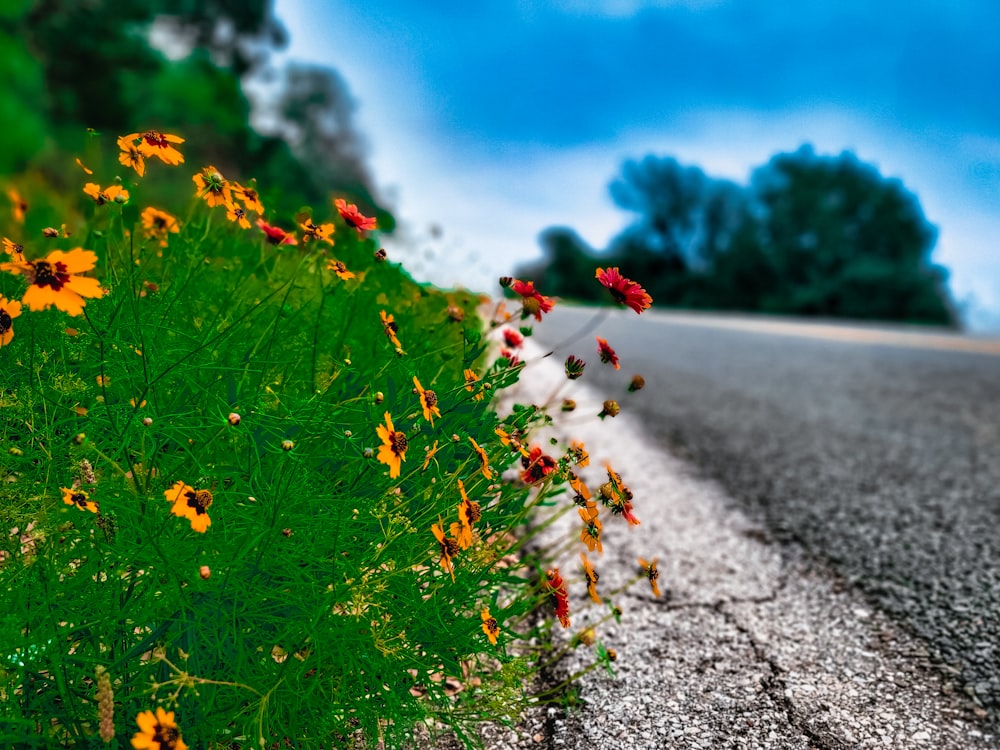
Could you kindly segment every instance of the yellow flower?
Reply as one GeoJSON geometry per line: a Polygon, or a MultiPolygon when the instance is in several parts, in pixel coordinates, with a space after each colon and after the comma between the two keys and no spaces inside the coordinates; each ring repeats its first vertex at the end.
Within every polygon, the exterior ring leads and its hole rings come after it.
{"type": "Polygon", "coordinates": [[[129,198],[129,192],[117,184],[110,186],[103,190],[95,183],[87,183],[84,187],[83,191],[94,200],[97,205],[102,205],[113,201],[123,203],[127,202],[129,198]]]}
{"type": "Polygon", "coordinates": [[[226,214],[227,218],[231,221],[239,223],[240,226],[245,229],[249,229],[251,225],[244,209],[233,202],[231,202],[226,204],[227,213],[226,214]]]}
{"type": "Polygon", "coordinates": [[[416,376],[414,376],[413,381],[419,396],[424,418],[430,422],[433,427],[434,416],[441,417],[441,413],[437,405],[438,401],[436,393],[432,390],[424,389],[416,376]]]}
{"type": "Polygon", "coordinates": [[[431,530],[439,544],[440,559],[439,561],[441,566],[445,571],[450,573],[452,579],[454,582],[454,569],[453,560],[459,551],[459,546],[457,540],[445,536],[440,518],[437,524],[432,524],[431,530]]]}
{"type": "Polygon", "coordinates": [[[204,198],[209,207],[226,206],[232,203],[232,198],[230,185],[219,171],[213,166],[209,165],[191,177],[197,187],[197,195],[204,198]]]}
{"type": "Polygon", "coordinates": [[[573,440],[570,443],[568,452],[570,457],[578,467],[586,467],[589,463],[589,455],[586,450],[583,442],[573,440]]]}
{"type": "Polygon", "coordinates": [[[68,505],[72,505],[82,510],[89,511],[94,513],[98,513],[98,504],[90,499],[89,494],[85,491],[81,489],[75,489],[61,488],[63,502],[68,505]]]}
{"type": "Polygon", "coordinates": [[[13,319],[21,315],[22,308],[21,303],[15,300],[8,300],[4,297],[0,295],[0,347],[5,346],[10,343],[14,335],[13,328],[13,319]]]}
{"type": "Polygon", "coordinates": [[[466,492],[463,481],[459,479],[458,484],[462,500],[457,507],[460,522],[450,524],[450,532],[455,538],[460,548],[464,550],[471,546],[473,539],[473,525],[480,520],[482,516],[480,504],[470,500],[466,492]]]}
{"type": "Polygon", "coordinates": [[[484,449],[482,449],[476,441],[470,436],[469,439],[481,462],[481,471],[484,477],[488,480],[492,480],[494,475],[489,466],[489,458],[484,449]]]}
{"type": "Polygon", "coordinates": [[[211,520],[207,512],[213,501],[212,493],[206,489],[197,490],[187,485],[183,481],[178,481],[169,489],[164,492],[165,499],[172,504],[171,513],[179,517],[189,519],[193,531],[204,533],[211,524],[211,520]]]}
{"type": "Polygon", "coordinates": [[[333,271],[341,280],[347,280],[355,278],[355,274],[347,269],[345,264],[341,261],[332,259],[327,263],[327,269],[333,271]]]}
{"type": "Polygon", "coordinates": [[[2,242],[2,246],[5,252],[12,257],[13,261],[18,262],[23,262],[24,260],[23,245],[14,242],[7,237],[3,237],[2,242]]]}
{"type": "Polygon", "coordinates": [[[264,208],[260,200],[259,194],[255,188],[244,186],[236,182],[232,182],[231,191],[234,198],[242,202],[245,209],[261,216],[264,212],[264,208]]]}
{"type": "Polygon", "coordinates": [[[580,535],[581,540],[591,552],[603,553],[603,548],[601,538],[602,524],[598,517],[598,512],[596,507],[590,508],[584,508],[580,507],[578,512],[585,525],[580,535]]]}
{"type": "Polygon", "coordinates": [[[176,135],[164,134],[154,130],[150,130],[143,133],[134,133],[120,137],[119,142],[124,139],[132,143],[145,158],[155,156],[168,165],[177,165],[184,162],[184,156],[171,145],[183,143],[184,139],[176,135]]]}
{"type": "Polygon", "coordinates": [[[598,604],[602,603],[597,591],[597,585],[599,577],[591,562],[583,552],[580,556],[583,564],[584,573],[587,581],[587,589],[592,601],[598,604]]]}
{"type": "Polygon", "coordinates": [[[145,711],[138,714],[136,720],[140,730],[133,736],[131,743],[134,750],[187,750],[187,745],[182,740],[179,728],[174,719],[174,712],[167,712],[161,707],[157,707],[155,715],[152,711],[145,711]]]}
{"type": "Polygon", "coordinates": [[[390,467],[390,478],[397,478],[401,471],[401,462],[405,461],[408,444],[405,433],[395,431],[389,411],[385,411],[384,416],[387,425],[380,425],[375,429],[382,442],[377,455],[377,460],[390,467]]]}
{"type": "Polygon", "coordinates": [[[653,595],[659,599],[661,593],[658,584],[659,571],[657,569],[658,557],[654,557],[651,562],[639,557],[638,562],[650,583],[653,595]]]}
{"type": "Polygon", "coordinates": [[[381,321],[386,335],[397,348],[401,348],[401,344],[397,336],[398,328],[398,324],[395,322],[392,314],[388,314],[383,309],[380,313],[381,321]]]}
{"type": "Polygon", "coordinates": [[[145,162],[142,154],[136,145],[135,141],[127,136],[120,136],[117,140],[117,144],[121,152],[119,155],[119,162],[124,166],[133,168],[140,177],[144,175],[145,169],[145,162]]]}
{"type": "Polygon", "coordinates": [[[473,369],[465,369],[463,374],[465,381],[465,389],[470,393],[475,392],[474,399],[478,401],[483,399],[484,397],[482,390],[476,392],[476,384],[479,380],[479,378],[473,369]]]}
{"type": "Polygon", "coordinates": [[[14,220],[18,223],[23,223],[25,218],[26,211],[28,210],[28,204],[17,190],[13,187],[8,187],[6,193],[11,203],[12,213],[14,220]]]}
{"type": "Polygon", "coordinates": [[[331,223],[316,225],[309,218],[299,224],[303,231],[302,239],[303,243],[307,243],[311,240],[316,240],[325,242],[330,245],[334,245],[334,241],[330,236],[335,230],[335,225],[331,223]]]}
{"type": "Polygon", "coordinates": [[[76,275],[92,269],[96,264],[96,254],[89,250],[77,248],[69,251],[55,250],[49,253],[44,260],[0,263],[0,269],[27,277],[29,285],[21,300],[34,312],[54,306],[72,316],[81,315],[85,302],[84,298],[101,298],[104,293],[97,279],[76,275]]]}
{"type": "Polygon", "coordinates": [[[498,636],[500,630],[496,619],[491,616],[490,611],[488,607],[484,607],[481,612],[482,625],[482,629],[492,645],[496,645],[498,636]]]}
{"type": "Polygon", "coordinates": [[[168,234],[179,232],[179,224],[176,218],[167,212],[148,206],[141,215],[145,235],[151,239],[157,240],[161,247],[166,247],[168,234]]]}

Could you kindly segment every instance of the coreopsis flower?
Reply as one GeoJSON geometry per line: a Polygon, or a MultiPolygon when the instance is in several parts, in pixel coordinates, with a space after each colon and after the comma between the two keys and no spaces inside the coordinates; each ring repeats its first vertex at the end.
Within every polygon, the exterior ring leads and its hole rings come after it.
{"type": "Polygon", "coordinates": [[[439,449],[437,440],[435,440],[432,447],[425,446],[425,459],[420,470],[425,471],[428,467],[430,463],[434,458],[439,449]]]}
{"type": "Polygon", "coordinates": [[[631,393],[641,390],[645,385],[645,380],[641,375],[637,374],[632,377],[629,385],[627,390],[631,393]]]}
{"type": "Polygon", "coordinates": [[[533,484],[543,479],[557,469],[557,462],[551,457],[542,453],[542,449],[534,445],[527,456],[522,456],[521,461],[524,470],[521,472],[521,479],[527,484],[533,484]]]}
{"type": "Polygon", "coordinates": [[[28,209],[28,204],[17,190],[13,187],[8,187],[6,191],[7,196],[11,203],[12,215],[15,222],[20,223],[24,222],[26,212],[28,209]]]}
{"type": "Polygon", "coordinates": [[[521,440],[522,434],[520,430],[512,427],[509,433],[500,426],[495,429],[495,434],[499,437],[501,444],[513,451],[519,452],[523,458],[529,456],[529,452],[524,446],[521,440]]]}
{"type": "Polygon", "coordinates": [[[186,140],[176,135],[162,133],[155,130],[151,130],[141,133],[134,133],[121,137],[132,142],[143,156],[147,158],[155,156],[163,162],[169,165],[177,165],[184,162],[184,156],[170,144],[181,144],[186,140]]]}
{"type": "Polygon", "coordinates": [[[589,463],[589,455],[583,442],[574,440],[569,443],[568,454],[575,464],[580,467],[586,467],[589,463]]]}
{"type": "Polygon", "coordinates": [[[22,307],[20,302],[15,300],[8,300],[0,294],[0,347],[5,346],[11,341],[14,336],[13,325],[13,319],[19,317],[22,311],[22,307]]]}
{"type": "Polygon", "coordinates": [[[264,208],[262,204],[258,193],[256,189],[248,186],[245,186],[237,182],[233,182],[230,186],[232,197],[242,203],[246,211],[251,211],[259,215],[264,214],[264,208]]]}
{"type": "Polygon", "coordinates": [[[462,499],[457,508],[460,522],[453,522],[450,527],[450,531],[461,549],[467,549],[471,546],[473,539],[473,525],[480,520],[482,516],[480,504],[469,499],[463,483],[459,478],[458,485],[462,499]]]}
{"type": "Polygon", "coordinates": [[[489,607],[484,607],[481,612],[482,629],[492,645],[496,645],[500,629],[497,621],[490,613],[489,607]]]}
{"type": "Polygon", "coordinates": [[[659,571],[657,569],[658,557],[654,557],[650,562],[642,558],[638,558],[638,563],[644,571],[646,576],[650,583],[652,592],[655,597],[659,598],[661,594],[658,584],[659,571]]]}
{"type": "Polygon", "coordinates": [[[264,233],[266,239],[269,244],[277,246],[284,245],[297,245],[298,243],[294,235],[276,226],[272,226],[259,217],[256,224],[264,233]]]}
{"type": "Polygon", "coordinates": [[[599,282],[609,290],[612,296],[618,304],[629,307],[638,314],[651,306],[652,300],[651,296],[637,283],[620,275],[618,267],[605,269],[597,268],[595,276],[599,282]]]}
{"type": "Polygon", "coordinates": [[[493,480],[494,474],[489,465],[489,458],[484,449],[470,436],[468,438],[479,458],[481,463],[481,472],[487,480],[493,480]]]}
{"type": "Polygon", "coordinates": [[[182,739],[179,727],[175,721],[173,712],[167,712],[161,707],[157,707],[156,712],[150,711],[145,711],[138,714],[136,720],[140,730],[133,736],[131,743],[134,750],[187,750],[187,746],[182,739]]]}
{"type": "Polygon", "coordinates": [[[545,585],[551,597],[556,616],[559,620],[563,628],[570,628],[569,607],[569,599],[565,584],[557,568],[552,568],[547,571],[545,585]]]}
{"type": "Polygon", "coordinates": [[[232,203],[231,187],[220,171],[210,164],[191,177],[196,186],[198,196],[203,198],[209,207],[224,206],[232,203]]]}
{"type": "Polygon", "coordinates": [[[386,313],[383,309],[380,313],[380,317],[385,334],[396,348],[401,348],[401,344],[397,335],[399,329],[397,324],[394,320],[394,315],[386,313]]]}
{"type": "Polygon", "coordinates": [[[413,381],[419,396],[424,418],[430,422],[433,427],[434,416],[441,417],[441,413],[439,407],[437,406],[438,400],[436,393],[432,390],[424,389],[416,376],[414,376],[413,381]]]}
{"type": "Polygon", "coordinates": [[[620,515],[632,525],[639,525],[640,521],[632,512],[632,505],[633,493],[623,482],[620,474],[614,471],[609,464],[606,465],[609,481],[601,486],[600,491],[602,501],[611,511],[615,515],[620,515]]]}
{"type": "Polygon", "coordinates": [[[391,418],[390,412],[386,411],[384,415],[386,424],[377,426],[376,431],[382,442],[377,455],[378,461],[390,467],[390,478],[397,478],[401,471],[401,462],[405,461],[408,442],[404,433],[395,430],[391,418]]]}
{"type": "Polygon", "coordinates": [[[81,247],[69,251],[53,250],[43,260],[0,263],[0,269],[25,276],[29,285],[21,300],[30,310],[37,311],[54,306],[72,316],[82,315],[85,298],[101,298],[104,293],[96,279],[78,275],[93,268],[96,264],[96,254],[81,247]]]}
{"type": "Polygon", "coordinates": [[[157,241],[160,247],[166,247],[168,243],[168,235],[172,233],[179,233],[180,229],[177,219],[169,213],[150,206],[143,210],[141,216],[145,237],[157,241]]]}
{"type": "Polygon", "coordinates": [[[87,492],[81,489],[75,489],[61,488],[63,502],[68,505],[74,506],[81,510],[95,513],[99,512],[98,503],[92,500],[87,492]]]}
{"type": "Polygon", "coordinates": [[[611,363],[616,370],[620,369],[619,359],[614,350],[605,339],[599,337],[595,337],[598,345],[597,350],[601,363],[611,363]]]}
{"type": "Polygon", "coordinates": [[[573,380],[580,378],[583,375],[586,363],[573,355],[569,355],[565,362],[565,374],[568,379],[573,380]]]}
{"type": "Polygon", "coordinates": [[[440,557],[439,562],[442,568],[451,575],[454,582],[454,566],[453,561],[459,551],[459,545],[456,539],[445,536],[440,517],[437,524],[432,524],[431,529],[439,545],[439,549],[440,557]]]}
{"type": "Polygon", "coordinates": [[[2,240],[2,245],[4,252],[10,256],[14,262],[24,262],[24,249],[23,245],[14,242],[5,236],[2,240]]]}
{"type": "Polygon", "coordinates": [[[349,270],[343,262],[335,259],[330,259],[327,264],[327,269],[332,271],[342,280],[349,280],[355,278],[355,274],[349,270]]]}
{"type": "Polygon", "coordinates": [[[543,295],[535,289],[533,281],[524,282],[513,278],[510,288],[522,298],[522,319],[532,315],[540,322],[543,314],[551,311],[554,306],[554,300],[543,295]]]}
{"type": "Polygon", "coordinates": [[[171,513],[176,516],[190,521],[192,530],[204,534],[212,523],[207,511],[214,501],[212,493],[206,489],[196,489],[186,484],[182,481],[177,481],[172,487],[164,492],[165,499],[172,504],[171,513]]]}
{"type": "Polygon", "coordinates": [[[305,244],[312,240],[322,241],[331,246],[334,245],[334,241],[330,235],[335,231],[335,224],[329,223],[318,225],[314,224],[310,218],[299,224],[302,230],[302,241],[305,244]]]}
{"type": "Polygon", "coordinates": [[[505,328],[503,331],[504,340],[508,347],[517,348],[523,344],[524,336],[519,332],[509,328],[505,328]]]}
{"type": "Polygon", "coordinates": [[[593,508],[578,508],[578,513],[585,524],[580,535],[581,540],[591,552],[603,553],[603,549],[601,535],[603,526],[597,514],[597,509],[595,505],[593,508]]]}
{"type": "Polygon", "coordinates": [[[113,202],[123,203],[128,201],[129,195],[128,191],[117,184],[111,185],[102,190],[98,184],[94,183],[86,183],[83,189],[84,192],[94,200],[97,205],[103,205],[109,202],[113,202]]]}
{"type": "Polygon", "coordinates": [[[122,136],[117,139],[117,144],[120,150],[119,157],[119,162],[124,166],[133,168],[140,177],[144,176],[145,168],[145,164],[144,157],[138,148],[135,140],[126,136],[122,136]]]}
{"type": "Polygon", "coordinates": [[[480,390],[476,391],[476,383],[480,380],[473,369],[465,369],[463,374],[465,382],[465,389],[471,393],[475,393],[473,398],[478,401],[484,399],[484,393],[480,390]]]}
{"type": "Polygon", "coordinates": [[[376,219],[372,217],[366,217],[359,212],[357,205],[353,204],[347,204],[345,200],[337,198],[334,202],[335,207],[343,220],[350,226],[356,229],[359,235],[364,231],[368,231],[376,229],[376,219]]]}
{"type": "Polygon", "coordinates": [[[593,601],[598,604],[602,603],[597,591],[597,584],[599,580],[599,575],[594,568],[592,563],[587,557],[585,553],[581,553],[580,555],[587,584],[588,593],[593,601]]]}
{"type": "Polygon", "coordinates": [[[598,517],[598,510],[595,502],[591,500],[591,492],[584,482],[573,472],[569,472],[569,484],[574,493],[573,501],[581,510],[585,510],[585,520],[598,517]]]}
{"type": "Polygon", "coordinates": [[[226,215],[227,219],[238,224],[244,229],[249,229],[251,225],[244,208],[238,205],[234,202],[226,203],[226,215]]]}

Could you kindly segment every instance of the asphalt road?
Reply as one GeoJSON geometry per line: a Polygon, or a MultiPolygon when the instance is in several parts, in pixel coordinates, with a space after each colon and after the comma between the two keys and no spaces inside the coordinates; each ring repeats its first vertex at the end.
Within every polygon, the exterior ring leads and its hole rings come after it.
{"type": "Polygon", "coordinates": [[[945,336],[921,336],[898,330],[758,322],[751,319],[616,311],[569,344],[565,340],[590,322],[594,312],[561,306],[536,327],[535,340],[563,360],[571,352],[588,362],[584,380],[618,400],[624,410],[640,414],[648,431],[668,449],[700,466],[778,540],[800,545],[870,597],[875,604],[926,641],[946,672],[958,675],[967,692],[996,719],[1000,713],[1000,349],[996,343],[945,336]],[[606,338],[621,358],[621,372],[598,361],[594,333],[606,338]],[[630,395],[624,387],[635,372],[645,376],[646,389],[630,395]]]}

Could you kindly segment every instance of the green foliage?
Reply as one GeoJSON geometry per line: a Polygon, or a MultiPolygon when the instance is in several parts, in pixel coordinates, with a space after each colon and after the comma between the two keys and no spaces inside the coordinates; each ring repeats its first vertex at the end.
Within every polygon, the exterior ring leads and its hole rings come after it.
{"type": "Polygon", "coordinates": [[[947,272],[929,261],[936,233],[926,220],[916,198],[897,180],[883,178],[875,168],[846,153],[836,157],[819,157],[807,145],[794,153],[780,154],[754,172],[749,189],[709,178],[697,168],[683,166],[674,159],[649,157],[624,164],[622,176],[611,184],[612,195],[621,207],[639,214],[638,220],[610,242],[610,247],[598,256],[567,230],[550,230],[541,237],[545,260],[518,273],[540,282],[551,293],[591,300],[599,294],[586,272],[595,263],[619,267],[623,274],[641,282],[660,305],[952,325],[958,323],[946,286],[947,272]]]}

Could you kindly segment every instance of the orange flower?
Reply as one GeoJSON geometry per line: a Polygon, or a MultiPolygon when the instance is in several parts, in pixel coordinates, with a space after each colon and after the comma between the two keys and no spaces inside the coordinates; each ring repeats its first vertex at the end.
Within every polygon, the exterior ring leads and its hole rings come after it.
{"type": "Polygon", "coordinates": [[[459,522],[450,524],[450,533],[455,537],[460,549],[467,549],[471,546],[473,539],[473,525],[480,520],[482,516],[480,504],[470,500],[466,492],[463,481],[459,478],[458,485],[463,501],[457,506],[459,522]]]}
{"type": "Polygon", "coordinates": [[[231,192],[233,197],[243,203],[245,210],[254,212],[259,215],[264,214],[264,208],[262,204],[258,193],[255,188],[244,186],[234,181],[231,185],[231,192]]]}
{"type": "Polygon", "coordinates": [[[337,198],[334,202],[335,206],[343,220],[350,226],[356,229],[359,235],[364,231],[372,230],[376,229],[376,219],[363,216],[358,210],[357,204],[347,204],[345,200],[337,198]]]}
{"type": "Polygon", "coordinates": [[[620,369],[619,359],[614,350],[605,339],[595,336],[598,346],[597,350],[602,363],[611,363],[617,371],[620,369]]]}
{"type": "Polygon", "coordinates": [[[430,422],[433,427],[434,416],[441,417],[441,413],[437,405],[438,401],[436,393],[432,390],[424,389],[415,375],[413,381],[419,396],[424,418],[430,422]]]}
{"type": "Polygon", "coordinates": [[[145,163],[143,155],[139,150],[136,144],[137,139],[133,139],[127,136],[122,136],[117,139],[117,144],[121,152],[119,155],[119,162],[124,166],[133,168],[140,177],[144,175],[145,169],[145,163]]]}
{"type": "Polygon", "coordinates": [[[543,314],[552,310],[554,306],[553,300],[540,294],[534,287],[534,283],[530,281],[526,282],[514,279],[510,287],[514,292],[522,297],[522,319],[532,315],[540,322],[543,314]]]}
{"type": "Polygon", "coordinates": [[[86,175],[92,175],[93,171],[83,164],[82,160],[80,158],[76,158],[76,164],[83,170],[86,175]]]}
{"type": "Polygon", "coordinates": [[[589,455],[586,450],[583,442],[573,440],[570,444],[568,451],[569,456],[578,467],[585,467],[589,465],[589,455]]]}
{"type": "Polygon", "coordinates": [[[331,223],[316,225],[309,219],[299,224],[303,232],[302,239],[303,243],[307,243],[311,240],[323,241],[332,246],[335,244],[330,235],[335,231],[335,225],[331,223]]]}
{"type": "Polygon", "coordinates": [[[256,224],[264,233],[269,244],[276,245],[297,245],[298,243],[293,234],[287,232],[279,227],[270,225],[262,219],[258,218],[256,224]]]}
{"type": "Polygon", "coordinates": [[[602,524],[598,517],[598,512],[595,504],[590,504],[590,507],[582,507],[578,508],[578,512],[585,525],[581,531],[580,538],[591,552],[603,553],[603,548],[601,538],[602,528],[602,524]]]}
{"type": "Polygon", "coordinates": [[[513,427],[510,434],[501,427],[497,427],[494,432],[499,438],[502,444],[510,449],[519,452],[524,457],[528,457],[529,453],[520,440],[520,431],[513,427]]]}
{"type": "Polygon", "coordinates": [[[540,447],[534,446],[527,456],[522,456],[521,461],[524,470],[521,474],[521,479],[527,484],[533,484],[541,480],[556,470],[557,465],[554,459],[547,455],[543,454],[540,447]]]}
{"type": "Polygon", "coordinates": [[[451,575],[452,580],[454,581],[454,567],[453,560],[457,555],[459,551],[459,545],[456,539],[444,536],[443,525],[439,517],[437,524],[432,524],[431,530],[439,544],[440,559],[439,561],[442,568],[451,575]]]}
{"type": "Polygon", "coordinates": [[[480,459],[481,463],[481,471],[484,477],[488,480],[492,480],[494,475],[489,465],[489,458],[484,449],[470,436],[469,440],[480,459]]]}
{"type": "Polygon", "coordinates": [[[488,607],[484,607],[481,612],[482,625],[481,626],[484,633],[487,637],[492,645],[496,645],[500,630],[496,619],[491,616],[490,611],[488,607]]]}
{"type": "Polygon", "coordinates": [[[592,601],[601,605],[601,599],[597,591],[597,584],[599,579],[599,575],[594,568],[592,563],[587,557],[585,553],[581,553],[580,556],[582,561],[584,572],[587,582],[587,589],[592,601]]]}
{"type": "Polygon", "coordinates": [[[559,620],[563,628],[570,628],[568,592],[557,568],[553,568],[547,571],[546,576],[545,586],[552,600],[556,616],[559,620]]]}
{"type": "Polygon", "coordinates": [[[658,557],[654,557],[650,562],[642,558],[638,558],[638,564],[642,567],[651,586],[652,592],[655,597],[659,598],[661,594],[658,584],[659,573],[657,569],[658,557]]]}
{"type": "Polygon", "coordinates": [[[179,728],[174,719],[174,712],[166,712],[162,707],[157,707],[155,715],[152,711],[145,711],[138,714],[136,720],[140,730],[133,736],[131,743],[134,750],[187,750],[187,746],[182,740],[179,728]]]}
{"type": "Polygon", "coordinates": [[[639,284],[620,275],[618,267],[606,269],[597,268],[595,275],[598,281],[608,289],[617,303],[631,308],[638,314],[651,306],[652,298],[639,284]]]}
{"type": "Polygon", "coordinates": [[[114,201],[120,203],[124,203],[128,201],[129,197],[129,192],[117,184],[112,185],[103,190],[95,183],[88,183],[84,186],[83,191],[94,200],[97,205],[103,205],[106,203],[114,201]]]}
{"type": "Polygon", "coordinates": [[[209,165],[191,177],[197,188],[197,195],[204,198],[209,207],[226,206],[232,203],[231,187],[220,171],[213,166],[209,165]]]}
{"type": "Polygon", "coordinates": [[[0,347],[5,346],[10,343],[14,335],[13,326],[13,319],[21,315],[22,308],[21,303],[15,300],[11,301],[0,295],[0,347]]]}
{"type": "Polygon", "coordinates": [[[226,206],[227,211],[226,215],[229,220],[233,222],[237,222],[243,229],[249,229],[251,225],[244,209],[233,202],[229,202],[226,206]]]}
{"type": "Polygon", "coordinates": [[[425,446],[425,459],[421,469],[423,471],[427,469],[431,460],[432,460],[438,451],[438,441],[435,440],[432,447],[425,446]]]}
{"type": "Polygon", "coordinates": [[[639,525],[640,521],[632,512],[632,505],[633,493],[623,482],[620,474],[616,473],[608,463],[606,467],[609,481],[600,487],[600,492],[603,503],[616,515],[620,515],[633,525],[639,525]]]}
{"type": "Polygon", "coordinates": [[[74,506],[81,510],[97,513],[99,509],[97,503],[91,500],[88,493],[81,489],[75,489],[61,488],[63,502],[68,505],[74,506]]]}
{"type": "Polygon", "coordinates": [[[169,233],[179,233],[179,224],[176,218],[168,213],[152,207],[146,207],[141,215],[145,237],[156,240],[161,247],[167,247],[169,233]]]}
{"type": "Polygon", "coordinates": [[[172,504],[171,513],[179,517],[190,520],[192,530],[203,534],[212,523],[207,511],[213,503],[213,496],[211,492],[205,489],[197,490],[187,485],[183,481],[178,481],[169,489],[164,492],[165,499],[172,504]]]}
{"type": "Polygon", "coordinates": [[[390,467],[390,479],[399,477],[401,470],[401,462],[406,460],[406,451],[408,447],[408,442],[404,433],[395,431],[389,411],[385,411],[384,416],[386,424],[377,426],[376,431],[382,442],[377,455],[377,460],[390,467]]]}
{"type": "Polygon", "coordinates": [[[119,139],[119,146],[124,139],[134,145],[141,154],[147,158],[155,156],[168,165],[177,165],[184,162],[184,156],[171,145],[183,143],[184,139],[176,135],[164,134],[154,130],[150,130],[143,133],[134,133],[123,136],[119,139]]]}
{"type": "Polygon", "coordinates": [[[327,269],[333,271],[342,280],[349,280],[355,278],[355,274],[347,269],[346,265],[341,261],[334,259],[330,259],[327,264],[327,269]]]}
{"type": "Polygon", "coordinates": [[[11,203],[12,212],[15,222],[20,223],[24,222],[26,212],[28,209],[28,205],[19,192],[13,187],[8,187],[6,193],[11,203]]]}
{"type": "Polygon", "coordinates": [[[480,390],[476,392],[475,384],[480,380],[473,369],[465,369],[463,374],[465,382],[465,389],[470,393],[475,392],[474,399],[478,401],[484,398],[484,393],[480,390]]]}
{"type": "Polygon", "coordinates": [[[68,251],[54,250],[43,260],[0,263],[0,269],[26,276],[29,286],[21,301],[34,312],[54,306],[72,316],[82,315],[85,298],[101,298],[104,293],[96,279],[75,275],[93,269],[97,259],[94,252],[80,248],[68,251]]]}
{"type": "Polygon", "coordinates": [[[12,257],[14,262],[23,262],[24,260],[23,245],[14,242],[8,238],[4,237],[2,240],[2,245],[5,252],[12,257]]]}
{"type": "Polygon", "coordinates": [[[384,329],[385,335],[391,340],[395,347],[401,348],[401,344],[397,336],[398,328],[398,324],[395,322],[392,314],[387,314],[383,309],[380,313],[381,321],[384,329]]]}

